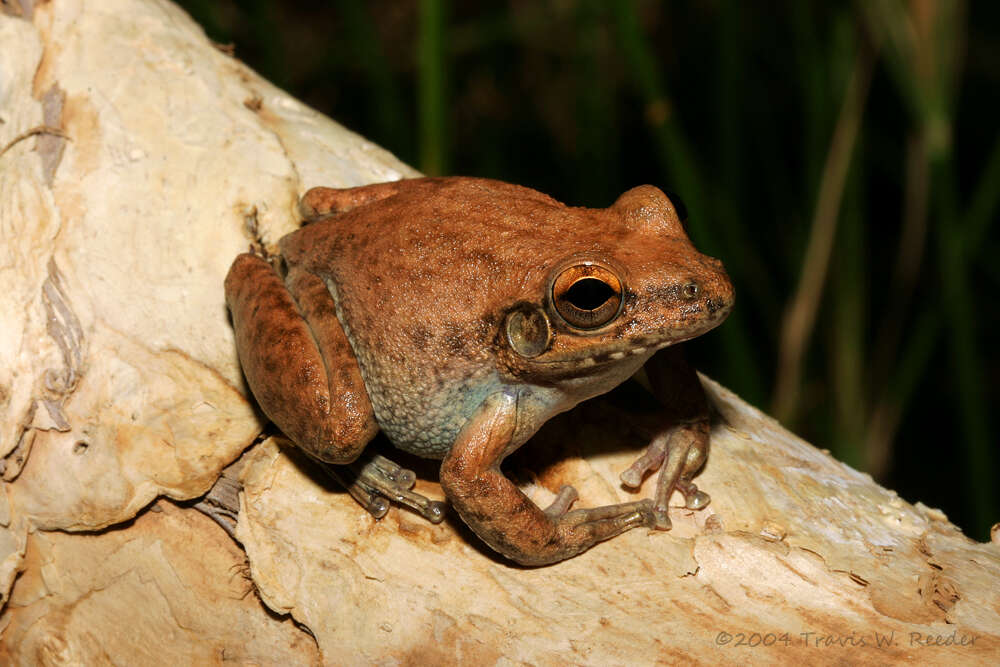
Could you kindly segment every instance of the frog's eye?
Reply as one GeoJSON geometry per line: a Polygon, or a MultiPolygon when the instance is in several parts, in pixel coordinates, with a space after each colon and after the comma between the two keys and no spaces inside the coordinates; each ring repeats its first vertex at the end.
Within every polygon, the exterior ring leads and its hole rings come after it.
{"type": "Polygon", "coordinates": [[[581,329],[593,329],[606,325],[620,313],[623,301],[621,280],[607,268],[592,264],[579,264],[566,269],[557,276],[552,287],[552,301],[557,314],[570,326],[581,329]]]}

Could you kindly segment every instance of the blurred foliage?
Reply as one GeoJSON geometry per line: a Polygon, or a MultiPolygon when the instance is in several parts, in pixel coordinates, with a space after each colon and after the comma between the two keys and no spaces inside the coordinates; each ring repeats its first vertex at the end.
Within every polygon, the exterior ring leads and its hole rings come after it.
{"type": "Polygon", "coordinates": [[[427,172],[490,176],[532,186],[572,204],[606,206],[630,186],[650,182],[681,195],[691,213],[690,231],[699,248],[724,260],[739,294],[737,309],[725,326],[689,346],[697,365],[801,434],[912,499],[941,507],[972,536],[985,540],[991,523],[1000,520],[996,486],[996,407],[1000,358],[991,334],[997,329],[1000,243],[995,224],[1000,196],[1000,48],[1000,4],[943,0],[799,1],[748,3],[731,0],[674,1],[520,0],[449,3],[444,0],[355,0],[284,2],[273,0],[181,0],[216,42],[234,43],[237,56],[308,103],[427,172]]]}

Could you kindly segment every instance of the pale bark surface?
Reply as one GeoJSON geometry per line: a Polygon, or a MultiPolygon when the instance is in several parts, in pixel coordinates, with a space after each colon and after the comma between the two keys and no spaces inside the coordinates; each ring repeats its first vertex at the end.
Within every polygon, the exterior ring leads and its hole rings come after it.
{"type": "MultiPolygon", "coordinates": [[[[902,499],[788,432],[708,379],[705,383],[715,410],[710,461],[697,483],[714,498],[704,512],[676,509],[671,533],[636,530],[553,567],[517,568],[493,555],[454,517],[437,526],[401,509],[376,522],[285,442],[274,438],[250,447],[264,426],[244,392],[221,286],[230,260],[252,242],[272,245],[298,224],[294,201],[312,185],[347,186],[415,175],[392,156],[295,101],[210,44],[187,16],[164,0],[14,0],[0,5],[0,463],[0,664],[199,664],[228,661],[264,664],[468,663],[597,664],[802,662],[996,664],[1000,659],[1000,546],[967,540],[940,512],[902,499]],[[179,502],[202,496],[246,449],[226,478],[244,486],[217,485],[212,502],[179,502]],[[921,647],[912,633],[938,638],[947,645],[921,647]],[[748,643],[774,638],[769,647],[738,645],[743,632],[748,643]],[[211,512],[241,544],[198,509],[211,512]]],[[[553,422],[511,462],[511,472],[541,504],[564,482],[578,486],[582,507],[634,499],[616,480],[644,443],[641,411],[598,399],[553,422]]],[[[433,473],[422,469],[419,491],[441,498],[433,473]]]]}

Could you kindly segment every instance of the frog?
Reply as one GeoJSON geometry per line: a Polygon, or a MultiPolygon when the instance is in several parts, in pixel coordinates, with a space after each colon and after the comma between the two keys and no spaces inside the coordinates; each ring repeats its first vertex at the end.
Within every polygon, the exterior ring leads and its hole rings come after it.
{"type": "MultiPolygon", "coordinates": [[[[264,414],[300,449],[323,463],[342,465],[358,461],[379,430],[400,450],[440,462],[439,481],[448,504],[486,545],[511,561],[529,567],[555,564],[634,528],[671,529],[668,501],[679,490],[689,510],[703,509],[711,499],[691,481],[706,464],[709,440],[709,408],[699,377],[676,346],[721,324],[734,305],[734,288],[721,262],[697,251],[686,233],[677,202],[654,185],[632,187],[606,209],[568,206],[537,190],[492,179],[458,176],[414,178],[347,188],[313,187],[299,199],[303,225],[279,240],[277,257],[249,251],[236,257],[224,282],[238,356],[248,385],[264,414]],[[637,461],[621,473],[622,485],[637,490],[647,475],[660,471],[653,497],[593,508],[573,508],[580,494],[571,486],[562,486],[546,508],[535,504],[500,468],[504,459],[524,444],[551,418],[616,387],[647,365],[651,388],[663,404],[662,423],[637,461]]],[[[366,463],[356,497],[374,513],[392,496],[440,520],[442,505],[411,492],[413,473],[381,456],[366,463]]]]}

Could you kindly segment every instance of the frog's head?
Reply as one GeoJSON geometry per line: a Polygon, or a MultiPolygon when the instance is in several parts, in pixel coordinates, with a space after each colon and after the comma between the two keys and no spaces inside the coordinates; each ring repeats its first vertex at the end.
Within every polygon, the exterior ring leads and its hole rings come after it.
{"type": "MultiPolygon", "coordinates": [[[[568,254],[555,255],[535,280],[528,281],[527,297],[507,310],[499,333],[500,361],[511,375],[535,381],[585,377],[635,369],[656,350],[699,336],[723,322],[734,304],[733,287],[720,261],[697,252],[686,235],[676,207],[665,194],[653,186],[641,186],[624,193],[610,208],[604,210],[566,209],[568,215],[578,220],[584,215],[587,225],[565,222],[568,254]]],[[[560,220],[550,224],[560,228],[560,220]]]]}

